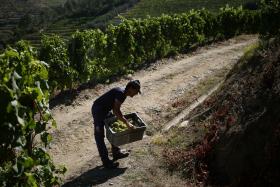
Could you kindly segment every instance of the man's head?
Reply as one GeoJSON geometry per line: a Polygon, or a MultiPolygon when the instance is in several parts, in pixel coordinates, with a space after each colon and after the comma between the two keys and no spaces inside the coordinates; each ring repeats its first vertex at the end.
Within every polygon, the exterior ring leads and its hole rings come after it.
{"type": "Polygon", "coordinates": [[[138,94],[138,93],[142,94],[141,93],[140,87],[141,89],[140,81],[138,80],[131,80],[133,81],[129,81],[126,86],[125,90],[127,94],[127,96],[133,97],[134,96],[138,94]]]}

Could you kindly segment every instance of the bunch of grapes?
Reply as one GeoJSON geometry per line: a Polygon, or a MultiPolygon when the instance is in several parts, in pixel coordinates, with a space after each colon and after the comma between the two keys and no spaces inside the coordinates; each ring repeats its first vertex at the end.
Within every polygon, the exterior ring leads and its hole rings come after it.
{"type": "Polygon", "coordinates": [[[120,132],[124,131],[128,129],[126,125],[126,124],[119,120],[118,120],[114,122],[111,126],[112,131],[116,132],[120,132]]]}

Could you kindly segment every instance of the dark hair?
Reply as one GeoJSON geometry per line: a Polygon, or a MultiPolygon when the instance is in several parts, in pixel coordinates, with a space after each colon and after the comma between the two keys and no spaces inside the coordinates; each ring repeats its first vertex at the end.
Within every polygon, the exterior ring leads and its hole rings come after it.
{"type": "Polygon", "coordinates": [[[126,92],[129,88],[138,89],[139,91],[139,93],[141,93],[140,88],[141,88],[140,81],[138,80],[131,80],[133,81],[129,81],[126,86],[125,90],[126,92]]]}

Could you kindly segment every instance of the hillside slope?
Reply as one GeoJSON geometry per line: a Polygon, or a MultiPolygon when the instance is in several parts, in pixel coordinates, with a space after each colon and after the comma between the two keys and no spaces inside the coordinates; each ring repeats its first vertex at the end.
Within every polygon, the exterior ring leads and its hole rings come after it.
{"type": "Polygon", "coordinates": [[[204,8],[212,12],[217,12],[221,7],[225,7],[227,5],[237,7],[242,5],[243,7],[248,8],[256,8],[258,7],[252,4],[254,4],[259,2],[259,0],[237,0],[233,1],[219,0],[201,0],[197,1],[193,0],[141,0],[141,1],[128,11],[126,13],[122,14],[124,17],[131,18],[144,18],[148,15],[152,16],[152,17],[156,16],[160,16],[163,14],[168,14],[183,13],[189,11],[193,9],[200,9],[204,8]]]}
{"type": "Polygon", "coordinates": [[[63,0],[41,0],[37,1],[33,0],[29,0],[25,1],[21,0],[2,0],[0,8],[0,49],[4,48],[7,44],[11,44],[20,39],[24,39],[30,41],[33,46],[39,46],[42,34],[48,35],[51,34],[58,34],[66,38],[71,36],[71,34],[77,30],[82,30],[87,28],[104,27],[107,21],[113,18],[121,12],[125,11],[135,4],[139,0],[63,0]]]}
{"type": "Polygon", "coordinates": [[[201,118],[206,119],[202,122],[194,121],[193,124],[197,125],[200,123],[209,125],[209,129],[207,137],[208,146],[213,147],[212,151],[208,153],[204,160],[207,163],[209,172],[209,184],[221,186],[279,186],[280,164],[279,160],[280,152],[280,118],[278,114],[280,97],[280,50],[279,41],[275,40],[271,45],[269,49],[258,49],[249,51],[246,56],[239,61],[228,76],[220,91],[210,98],[193,113],[193,115],[198,114],[206,108],[211,109],[211,112],[201,118]]]}

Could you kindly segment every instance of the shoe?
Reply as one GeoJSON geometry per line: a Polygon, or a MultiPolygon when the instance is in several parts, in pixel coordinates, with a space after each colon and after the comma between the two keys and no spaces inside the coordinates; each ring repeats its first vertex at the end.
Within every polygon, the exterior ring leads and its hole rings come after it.
{"type": "Polygon", "coordinates": [[[103,166],[108,169],[113,169],[118,167],[119,165],[119,163],[118,162],[114,162],[110,160],[110,161],[103,162],[103,166]]]}
{"type": "Polygon", "coordinates": [[[113,155],[113,160],[116,160],[124,158],[129,156],[129,152],[121,153],[123,152],[116,152],[118,153],[113,153],[112,157],[113,155]]]}

